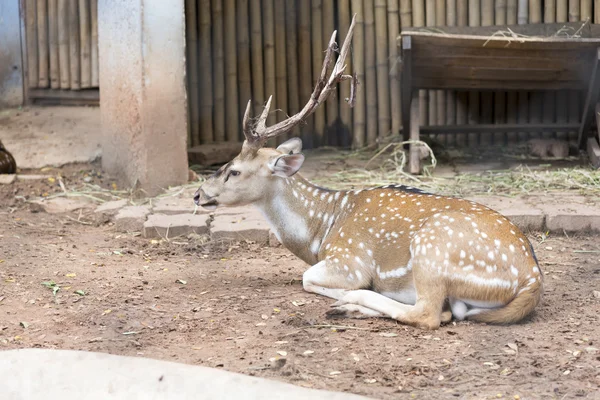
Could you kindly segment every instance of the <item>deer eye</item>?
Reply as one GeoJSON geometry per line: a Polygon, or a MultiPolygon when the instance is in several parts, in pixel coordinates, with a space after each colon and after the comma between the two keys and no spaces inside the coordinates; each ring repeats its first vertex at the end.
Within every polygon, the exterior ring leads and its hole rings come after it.
{"type": "Polygon", "coordinates": [[[239,176],[240,174],[240,172],[235,170],[231,170],[230,172],[230,176],[239,176]]]}

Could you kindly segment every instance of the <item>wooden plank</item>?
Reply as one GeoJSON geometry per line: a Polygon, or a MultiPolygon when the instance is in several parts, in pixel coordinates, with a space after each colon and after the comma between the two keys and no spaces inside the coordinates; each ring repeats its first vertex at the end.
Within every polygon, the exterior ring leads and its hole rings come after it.
{"type": "Polygon", "coordinates": [[[89,8],[90,4],[89,0],[79,0],[79,16],[80,38],[80,55],[81,59],[80,63],[81,67],[80,75],[81,83],[81,88],[89,88],[92,86],[91,81],[91,35],[90,9],[89,8]]]}
{"type": "Polygon", "coordinates": [[[518,123],[516,124],[470,124],[464,125],[442,126],[421,127],[419,131],[423,134],[438,134],[442,132],[453,133],[461,132],[470,133],[475,133],[482,132],[491,133],[507,131],[547,132],[558,131],[573,132],[578,130],[581,125],[576,123],[554,124],[547,124],[543,123],[533,124],[529,123],[523,124],[518,123]]]}
{"type": "MultiPolygon", "coordinates": [[[[518,93],[511,91],[506,94],[506,123],[517,123],[518,113],[518,93]]],[[[520,30],[520,28],[517,24],[518,20],[518,4],[517,0],[507,0],[506,9],[506,25],[513,26],[517,25],[520,30]]],[[[518,138],[517,132],[506,132],[506,140],[509,145],[516,143],[518,138]]]]}
{"type": "MultiPolygon", "coordinates": [[[[437,91],[429,90],[425,95],[426,102],[427,118],[422,125],[437,125],[437,91]]],[[[433,27],[437,25],[437,22],[435,4],[436,0],[425,0],[425,23],[426,27],[433,27]]],[[[421,108],[422,113],[425,108],[421,108]]],[[[414,42],[413,45],[417,45],[414,42]]]]}
{"type": "Polygon", "coordinates": [[[388,63],[390,94],[391,130],[392,136],[398,135],[400,131],[402,123],[400,71],[400,67],[398,57],[398,36],[400,32],[400,23],[398,5],[398,1],[387,1],[387,25],[388,29],[387,36],[387,44],[389,52],[388,63]]]}
{"type": "MultiPolygon", "coordinates": [[[[435,109],[436,113],[435,118],[435,125],[446,125],[446,102],[447,104],[446,96],[446,92],[442,90],[437,90],[434,94],[434,99],[436,102],[435,109]]],[[[435,16],[436,22],[436,26],[446,26],[446,0],[436,0],[435,16]]],[[[436,138],[440,143],[445,144],[446,140],[446,135],[438,135],[436,138]]]]}
{"type": "Polygon", "coordinates": [[[199,88],[200,92],[199,101],[200,108],[199,112],[200,118],[200,144],[212,143],[214,141],[213,130],[213,96],[212,63],[211,35],[211,21],[210,0],[200,0],[197,4],[197,14],[199,50],[198,55],[199,78],[200,82],[199,88]]]}
{"type": "Polygon", "coordinates": [[[579,148],[583,149],[586,141],[588,132],[594,120],[595,112],[599,98],[600,88],[600,48],[597,49],[597,57],[594,63],[591,75],[589,81],[589,87],[585,99],[581,123],[581,127],[578,134],[578,142],[579,148]]]}
{"type": "Polygon", "coordinates": [[[38,51],[38,63],[39,61],[38,70],[38,87],[44,88],[49,86],[49,56],[48,33],[48,19],[47,0],[37,0],[37,29],[38,51]]]}
{"type": "MultiPolygon", "coordinates": [[[[311,0],[311,26],[312,60],[312,81],[313,85],[317,81],[321,71],[326,43],[328,43],[328,39],[324,37],[322,29],[322,16],[323,0],[311,0]]],[[[314,128],[312,134],[315,148],[325,144],[324,140],[326,125],[326,113],[324,107],[318,107],[314,113],[314,128]]],[[[328,36],[329,34],[324,35],[328,36]]]]}
{"type": "MultiPolygon", "coordinates": [[[[224,51],[224,35],[223,0],[211,0],[210,16],[212,26],[211,33],[212,41],[211,45],[212,51],[211,58],[213,65],[213,74],[212,78],[213,82],[213,138],[215,142],[220,143],[225,142],[225,111],[226,107],[225,98],[225,74],[224,51]]],[[[274,61],[272,67],[274,70],[274,61]]]]}
{"type": "Polygon", "coordinates": [[[90,6],[91,18],[91,87],[99,87],[99,70],[98,47],[98,13],[97,15],[98,7],[98,0],[90,0],[91,2],[90,6]]]}
{"type": "MultiPolygon", "coordinates": [[[[298,54],[299,84],[300,102],[301,106],[307,102],[311,95],[313,88],[311,65],[311,40],[305,40],[311,36],[311,6],[310,1],[297,2],[298,8],[298,54]]],[[[310,115],[305,121],[301,128],[303,144],[306,148],[311,148],[313,143],[314,115],[310,115]]],[[[362,40],[362,35],[357,41],[358,25],[355,34],[353,57],[357,52],[358,46],[358,42],[362,40]]],[[[362,13],[359,13],[357,17],[357,24],[359,18],[362,13]]],[[[362,8],[362,0],[358,0],[361,4],[362,8]]]]}
{"type": "Polygon", "coordinates": [[[59,49],[58,30],[58,0],[48,0],[48,41],[49,45],[50,85],[51,89],[60,89],[59,49]]]}
{"type": "MultiPolygon", "coordinates": [[[[420,101],[418,91],[414,90],[411,95],[410,108],[410,141],[416,141],[420,140],[420,118],[419,105],[420,101]]],[[[421,172],[420,152],[419,150],[420,146],[416,144],[411,144],[409,152],[409,172],[412,174],[417,174],[421,172]]]]}
{"type": "MultiPolygon", "coordinates": [[[[249,34],[249,17],[248,0],[237,0],[235,10],[236,14],[237,64],[239,93],[238,104],[239,115],[237,121],[238,126],[241,126],[242,117],[247,105],[247,102],[252,100],[251,73],[250,43],[249,34]]],[[[238,134],[238,138],[242,138],[241,131],[238,134]]]]}
{"type": "Polygon", "coordinates": [[[364,0],[363,5],[364,16],[365,48],[365,79],[363,87],[366,93],[367,129],[367,145],[372,146],[376,145],[378,136],[377,119],[377,77],[375,43],[374,6],[372,0],[364,0]]]}
{"type": "Polygon", "coordinates": [[[58,32],[59,54],[59,62],[60,84],[60,89],[70,89],[70,55],[69,32],[69,5],[68,0],[58,0],[58,32]]]}
{"type": "Polygon", "coordinates": [[[388,58],[387,23],[386,13],[387,11],[386,0],[374,0],[375,31],[376,74],[376,80],[377,102],[376,106],[377,116],[377,130],[379,140],[390,133],[391,126],[390,105],[390,84],[388,58]]]}
{"type": "MultiPolygon", "coordinates": [[[[482,123],[493,123],[494,113],[494,93],[488,91],[480,93],[481,110],[480,121],[482,123]]],[[[482,16],[481,23],[482,26],[494,26],[494,13],[493,0],[481,0],[481,12],[482,16]]],[[[483,146],[489,146],[492,142],[492,136],[482,131],[479,135],[479,143],[483,146]]]]}
{"type": "MultiPolygon", "coordinates": [[[[338,95],[334,96],[330,96],[321,107],[323,107],[326,115],[326,123],[324,132],[327,143],[332,146],[339,146],[339,141],[338,134],[342,134],[342,132],[338,132],[338,127],[337,120],[339,115],[338,102],[338,95]]],[[[335,2],[327,0],[323,2],[322,23],[322,28],[324,43],[324,49],[329,39],[338,26],[335,21],[336,18],[334,5],[335,2]]],[[[340,35],[338,30],[336,41],[341,45],[343,39],[340,35]]],[[[338,92],[340,88],[340,85],[333,91],[338,92]]]]}
{"type": "MultiPolygon", "coordinates": [[[[341,137],[339,143],[340,146],[345,147],[351,147],[353,139],[352,128],[352,109],[348,104],[346,100],[350,98],[351,92],[351,85],[347,84],[342,84],[339,89],[339,113],[341,124],[341,137]]],[[[343,40],[346,36],[351,22],[351,4],[350,0],[338,0],[339,32],[339,40],[343,40]]],[[[346,67],[345,74],[353,75],[354,67],[352,63],[352,57],[346,57],[346,67]]]]}
{"type": "Polygon", "coordinates": [[[27,76],[27,83],[29,88],[37,88],[39,84],[39,70],[38,51],[37,28],[36,0],[26,0],[25,3],[26,45],[28,71],[27,76]]]}
{"type": "MultiPolygon", "coordinates": [[[[281,104],[275,96],[277,95],[276,82],[275,47],[274,5],[272,0],[262,0],[262,10],[263,46],[262,52],[263,56],[264,79],[265,85],[265,102],[270,96],[274,96],[274,105],[281,104]]],[[[271,109],[266,121],[268,127],[276,123],[276,116],[275,109],[280,107],[278,106],[271,109]]],[[[274,147],[277,141],[272,139],[267,142],[268,147],[274,147]]]]}
{"type": "MultiPolygon", "coordinates": [[[[200,145],[189,148],[187,152],[188,156],[188,162],[192,165],[208,166],[227,163],[241,152],[242,142],[224,142],[222,143],[217,143],[200,145]]],[[[231,9],[232,13],[235,9],[231,9]]]]}
{"type": "MultiPolygon", "coordinates": [[[[300,104],[304,104],[299,97],[298,51],[297,15],[296,4],[295,0],[286,0],[285,7],[286,5],[286,56],[288,83],[289,114],[292,115],[300,111],[300,104]]],[[[295,137],[299,136],[300,131],[300,127],[295,127],[288,136],[295,137]]],[[[350,108],[345,106],[348,116],[346,121],[351,121],[350,108]]],[[[347,25],[349,27],[350,22],[349,18],[347,25]]],[[[346,26],[346,33],[348,28],[346,26]]],[[[348,14],[349,17],[349,9],[348,14]]]]}
{"type": "MultiPolygon", "coordinates": [[[[460,125],[464,125],[468,123],[468,93],[465,91],[457,91],[456,106],[456,123],[460,125]]],[[[468,0],[457,0],[457,27],[449,27],[443,28],[448,30],[459,29],[473,29],[468,26],[468,0]]],[[[456,134],[456,146],[463,147],[467,145],[467,134],[461,132],[456,134]]]]}
{"type": "MultiPolygon", "coordinates": [[[[274,6],[275,63],[276,94],[275,96],[277,108],[283,112],[277,112],[274,116],[277,122],[284,120],[290,112],[288,104],[288,82],[286,60],[286,17],[285,2],[281,1],[275,1],[274,6]]],[[[289,132],[275,139],[278,145],[289,138],[289,132]]]]}
{"type": "MultiPolygon", "coordinates": [[[[263,75],[264,71],[263,58],[263,36],[262,27],[263,23],[261,13],[261,2],[254,0],[249,2],[250,8],[250,38],[252,85],[252,96],[254,115],[258,116],[262,112],[263,106],[266,101],[263,75]]],[[[245,105],[243,109],[245,110],[245,105]]]]}
{"type": "MultiPolygon", "coordinates": [[[[542,122],[549,123],[555,122],[556,118],[556,92],[547,91],[543,93],[543,111],[542,122]]],[[[543,19],[544,23],[556,23],[556,0],[545,0],[543,6],[543,19]]],[[[545,132],[541,136],[546,139],[552,138],[557,133],[545,132]]]]}
{"type": "MultiPolygon", "coordinates": [[[[506,92],[502,91],[496,91],[494,94],[494,108],[493,106],[494,114],[493,121],[497,124],[501,124],[506,123],[506,92]]],[[[497,26],[502,26],[507,24],[507,4],[506,0],[496,0],[495,3],[494,24],[497,26]]],[[[503,145],[507,140],[505,132],[497,132],[492,137],[494,145],[503,145]]]]}
{"type": "Polygon", "coordinates": [[[69,34],[69,55],[70,67],[69,69],[70,73],[69,77],[70,81],[70,88],[73,90],[80,90],[81,86],[81,80],[80,75],[81,71],[80,58],[80,42],[79,19],[79,13],[78,0],[69,0],[68,12],[69,34]]]}
{"type": "Polygon", "coordinates": [[[73,104],[86,104],[97,105],[99,101],[99,91],[96,89],[81,90],[77,91],[57,89],[33,89],[29,91],[30,100],[35,103],[40,103],[41,99],[46,104],[63,104],[62,101],[73,100],[73,104]]]}
{"type": "MultiPolygon", "coordinates": [[[[581,73],[585,73],[585,71],[575,71],[565,70],[559,71],[552,69],[524,69],[516,68],[512,70],[501,68],[457,67],[453,67],[425,66],[415,62],[415,67],[414,75],[416,79],[436,78],[439,80],[469,79],[501,82],[520,81],[530,81],[538,88],[540,83],[546,82],[550,83],[557,83],[565,81],[572,82],[578,82],[577,88],[587,87],[586,81],[582,81],[581,73]]],[[[501,83],[497,88],[502,87],[501,83]]]]}
{"type": "MultiPolygon", "coordinates": [[[[412,110],[411,102],[413,99],[412,76],[412,45],[410,36],[405,36],[401,38],[402,48],[402,58],[403,66],[401,76],[401,94],[402,114],[403,136],[403,140],[409,140],[411,132],[411,116],[412,110]]],[[[417,97],[416,101],[419,102],[419,97],[417,93],[417,97]]]]}
{"type": "MultiPolygon", "coordinates": [[[[448,91],[446,94],[446,102],[445,106],[446,108],[444,125],[456,125],[457,109],[456,103],[457,97],[457,92],[453,91],[448,91]]],[[[456,26],[457,22],[457,15],[456,0],[447,0],[446,7],[446,26],[456,26]]],[[[456,135],[446,135],[445,138],[447,146],[453,146],[456,142],[456,135]]]]}
{"type": "Polygon", "coordinates": [[[186,61],[187,73],[188,99],[189,120],[188,135],[188,147],[196,146],[200,144],[200,111],[199,98],[201,88],[199,84],[199,74],[197,16],[197,0],[185,0],[186,36],[186,53],[187,57],[186,61]]]}

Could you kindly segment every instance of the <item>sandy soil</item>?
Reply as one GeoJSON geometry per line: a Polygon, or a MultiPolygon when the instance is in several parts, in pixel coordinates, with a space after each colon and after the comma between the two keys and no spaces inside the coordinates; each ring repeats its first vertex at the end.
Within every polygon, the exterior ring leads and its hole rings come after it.
{"type": "MultiPolygon", "coordinates": [[[[118,234],[108,221],[96,218],[91,211],[66,215],[48,214],[14,196],[31,197],[60,190],[55,182],[20,182],[0,187],[0,350],[29,347],[76,349],[161,359],[218,368],[290,382],[302,386],[352,392],[376,398],[467,399],[515,398],[600,399],[600,299],[593,296],[600,288],[600,239],[596,236],[571,237],[530,235],[545,274],[547,288],[543,303],[529,321],[513,326],[501,327],[463,322],[452,323],[432,332],[406,327],[390,320],[333,320],[324,318],[332,300],[303,292],[300,279],[307,266],[283,248],[263,248],[253,244],[204,243],[203,238],[181,238],[167,242],[151,241],[135,235],[118,234]]],[[[67,186],[87,177],[101,186],[112,184],[92,165],[64,167],[61,172],[67,186]]]]}

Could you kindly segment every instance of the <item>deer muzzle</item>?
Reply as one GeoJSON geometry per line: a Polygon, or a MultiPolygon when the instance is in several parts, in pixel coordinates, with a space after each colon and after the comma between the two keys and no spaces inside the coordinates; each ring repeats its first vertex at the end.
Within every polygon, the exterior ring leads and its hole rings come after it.
{"type": "Polygon", "coordinates": [[[198,206],[200,206],[206,209],[213,210],[218,206],[218,204],[217,200],[213,197],[208,196],[202,189],[203,188],[199,188],[195,193],[194,198],[194,203],[198,206]]]}

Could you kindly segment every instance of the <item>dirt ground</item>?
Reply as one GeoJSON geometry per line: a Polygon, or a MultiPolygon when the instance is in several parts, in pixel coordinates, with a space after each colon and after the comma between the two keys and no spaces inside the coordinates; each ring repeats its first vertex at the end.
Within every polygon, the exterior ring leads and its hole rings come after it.
{"type": "MultiPolygon", "coordinates": [[[[212,367],[284,381],[301,386],[351,392],[376,398],[461,399],[600,398],[600,299],[593,294],[600,289],[600,237],[576,237],[529,235],[545,273],[546,290],[543,303],[529,320],[519,325],[502,327],[464,322],[452,323],[432,332],[409,328],[387,319],[353,320],[333,320],[324,318],[332,300],[303,292],[300,279],[307,266],[283,248],[260,247],[254,244],[204,243],[201,237],[181,238],[169,242],[148,240],[136,235],[118,234],[110,223],[88,211],[62,215],[50,214],[23,200],[60,190],[55,183],[45,180],[0,186],[0,350],[30,347],[74,349],[153,358],[212,367]]],[[[93,165],[68,166],[45,173],[61,173],[67,186],[84,178],[107,188],[112,182],[93,165]]]]}

